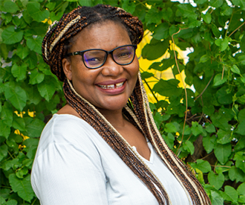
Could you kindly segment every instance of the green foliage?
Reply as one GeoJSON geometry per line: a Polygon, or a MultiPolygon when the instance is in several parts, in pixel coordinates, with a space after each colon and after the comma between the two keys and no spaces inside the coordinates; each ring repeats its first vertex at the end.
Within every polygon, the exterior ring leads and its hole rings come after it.
{"type": "Polygon", "coordinates": [[[192,170],[209,195],[213,205],[230,204],[245,204],[245,75],[245,4],[243,0],[231,0],[232,5],[228,5],[227,1],[223,0],[210,1],[206,0],[194,0],[195,4],[166,1],[154,0],[93,0],[89,1],[85,0],[30,0],[1,0],[0,5],[1,22],[0,35],[0,101],[0,181],[1,185],[0,198],[0,204],[8,205],[23,204],[39,204],[30,186],[30,172],[38,142],[38,138],[46,122],[65,102],[62,92],[61,85],[44,62],[41,56],[41,42],[49,25],[49,21],[59,20],[64,12],[68,12],[79,5],[92,6],[101,3],[119,6],[139,17],[145,28],[152,32],[152,40],[142,49],[142,58],[153,60],[161,57],[166,51],[170,52],[168,58],[152,64],[142,75],[143,80],[147,82],[152,75],[151,70],[161,72],[171,67],[175,77],[183,69],[186,75],[185,82],[189,86],[185,89],[179,86],[180,81],[175,78],[167,80],[159,79],[152,89],[152,95],[165,96],[166,100],[158,100],[151,105],[155,121],[164,139],[170,147],[192,170]],[[172,42],[182,50],[192,50],[188,55],[189,61],[185,64],[178,56],[178,52],[174,51],[172,42]]]}

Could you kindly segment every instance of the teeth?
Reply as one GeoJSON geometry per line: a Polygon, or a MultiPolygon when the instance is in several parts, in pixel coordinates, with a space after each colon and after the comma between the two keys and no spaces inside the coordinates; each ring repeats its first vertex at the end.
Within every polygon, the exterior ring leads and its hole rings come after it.
{"type": "Polygon", "coordinates": [[[108,85],[106,86],[108,90],[109,89],[113,89],[115,87],[113,83],[112,85],[108,85]]]}
{"type": "Polygon", "coordinates": [[[103,89],[110,89],[119,88],[123,86],[124,82],[121,82],[121,83],[106,85],[99,85],[99,87],[101,87],[103,89]]]}
{"type": "Polygon", "coordinates": [[[121,83],[116,84],[116,88],[122,87],[124,83],[125,82],[121,82],[121,83]]]}

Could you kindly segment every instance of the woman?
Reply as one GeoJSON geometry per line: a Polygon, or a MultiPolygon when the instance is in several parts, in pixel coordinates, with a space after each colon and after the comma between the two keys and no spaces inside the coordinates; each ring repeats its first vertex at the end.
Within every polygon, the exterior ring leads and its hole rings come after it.
{"type": "Polygon", "coordinates": [[[98,5],[94,7],[80,7],[63,16],[56,26],[49,30],[43,41],[43,54],[45,62],[50,66],[52,71],[64,84],[64,91],[67,103],[58,113],[53,116],[44,129],[41,136],[32,171],[32,186],[42,205],[64,205],[71,204],[102,205],[106,204],[111,205],[119,204],[126,205],[144,205],[171,204],[175,205],[200,204],[210,204],[210,200],[197,180],[187,171],[182,163],[171,151],[163,140],[154,123],[140,76],[138,60],[135,54],[136,45],[141,41],[143,34],[142,23],[135,17],[119,8],[105,5],[98,5]]]}

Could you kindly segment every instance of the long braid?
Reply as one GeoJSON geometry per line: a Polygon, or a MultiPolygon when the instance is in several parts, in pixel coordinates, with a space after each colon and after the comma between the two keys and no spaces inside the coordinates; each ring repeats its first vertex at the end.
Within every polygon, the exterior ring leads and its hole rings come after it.
{"type": "MultiPolygon", "coordinates": [[[[167,204],[171,204],[168,196],[162,184],[127,142],[96,108],[76,93],[71,83],[67,81],[62,66],[62,60],[68,52],[73,37],[86,27],[95,23],[109,20],[121,23],[126,29],[133,44],[137,44],[142,40],[143,34],[143,28],[142,24],[137,17],[134,17],[130,14],[119,8],[106,5],[98,5],[94,7],[78,7],[68,14],[64,14],[59,22],[51,26],[43,41],[42,48],[44,61],[50,66],[51,70],[61,81],[65,81],[63,88],[67,101],[77,112],[81,117],[93,127],[118,155],[124,162],[142,181],[148,188],[156,198],[160,205],[167,204]]],[[[169,169],[174,175],[189,195],[193,205],[206,205],[211,204],[210,200],[202,187],[195,177],[190,173],[176,155],[171,151],[163,140],[155,124],[150,110],[148,101],[139,75],[137,83],[133,92],[130,98],[130,104],[123,109],[125,116],[137,127],[142,131],[149,140],[160,157],[169,169]]]]}

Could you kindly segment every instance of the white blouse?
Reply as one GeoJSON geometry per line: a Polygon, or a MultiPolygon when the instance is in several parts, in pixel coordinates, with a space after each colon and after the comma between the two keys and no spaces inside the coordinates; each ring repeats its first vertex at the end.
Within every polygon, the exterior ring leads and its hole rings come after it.
{"type": "MultiPolygon", "coordinates": [[[[33,165],[31,177],[31,181],[33,189],[40,201],[42,205],[159,205],[154,196],[146,186],[125,164],[114,151],[92,127],[83,120],[75,116],[66,114],[59,115],[55,114],[45,127],[42,133],[33,165]]],[[[184,190],[176,179],[155,152],[150,143],[148,142],[151,153],[150,160],[142,159],[159,179],[167,192],[173,205],[188,205],[192,204],[190,201],[189,196],[184,190]]]]}

